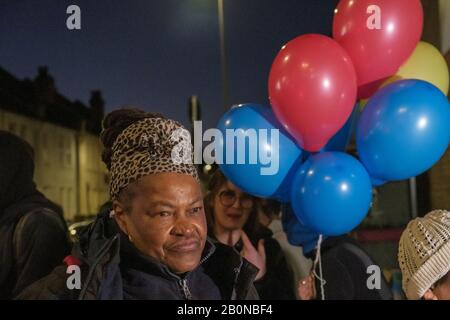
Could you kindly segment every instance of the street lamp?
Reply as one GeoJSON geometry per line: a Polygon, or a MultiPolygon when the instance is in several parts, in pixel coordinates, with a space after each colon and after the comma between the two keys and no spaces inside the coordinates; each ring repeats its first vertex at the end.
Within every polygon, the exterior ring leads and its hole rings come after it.
{"type": "Polygon", "coordinates": [[[225,35],[224,12],[224,0],[218,0],[218,16],[219,24],[220,40],[221,62],[221,66],[222,88],[223,100],[224,110],[228,110],[228,85],[227,62],[226,56],[225,35]]]}

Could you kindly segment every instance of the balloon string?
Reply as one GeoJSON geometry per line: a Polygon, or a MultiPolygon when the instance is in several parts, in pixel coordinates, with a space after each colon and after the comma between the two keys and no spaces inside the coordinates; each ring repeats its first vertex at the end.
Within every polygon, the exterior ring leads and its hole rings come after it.
{"type": "Polygon", "coordinates": [[[321,293],[321,300],[325,300],[324,285],[325,287],[326,281],[323,277],[322,267],[321,256],[321,251],[322,235],[319,235],[319,237],[316,249],[316,255],[314,263],[313,271],[313,275],[318,279],[320,283],[321,293]],[[319,272],[320,276],[318,276],[315,270],[316,270],[317,264],[319,265],[319,272]]]}

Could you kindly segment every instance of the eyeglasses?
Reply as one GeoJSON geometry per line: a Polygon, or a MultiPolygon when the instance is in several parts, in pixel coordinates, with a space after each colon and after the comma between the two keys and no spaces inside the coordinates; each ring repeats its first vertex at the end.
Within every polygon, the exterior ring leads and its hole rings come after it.
{"type": "Polygon", "coordinates": [[[240,202],[240,205],[245,209],[250,209],[253,207],[254,201],[253,197],[249,195],[245,194],[244,194],[240,197],[236,196],[238,195],[233,191],[229,190],[225,190],[219,193],[219,199],[222,205],[226,207],[230,207],[234,205],[237,199],[239,198],[240,202]]]}

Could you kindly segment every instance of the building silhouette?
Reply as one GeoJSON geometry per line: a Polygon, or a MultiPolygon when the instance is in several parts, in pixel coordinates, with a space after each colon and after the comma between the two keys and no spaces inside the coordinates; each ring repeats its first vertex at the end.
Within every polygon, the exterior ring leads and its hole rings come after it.
{"type": "Polygon", "coordinates": [[[0,129],[8,131],[21,137],[30,143],[35,150],[35,181],[39,190],[52,200],[63,207],[66,220],[73,220],[76,216],[95,214],[103,203],[108,200],[108,175],[107,170],[101,160],[102,147],[98,136],[101,130],[101,124],[104,114],[104,102],[100,91],[92,91],[88,107],[79,101],[72,102],[57,91],[54,80],[49,73],[47,67],[39,67],[37,76],[33,79],[20,80],[0,67],[0,129]]]}

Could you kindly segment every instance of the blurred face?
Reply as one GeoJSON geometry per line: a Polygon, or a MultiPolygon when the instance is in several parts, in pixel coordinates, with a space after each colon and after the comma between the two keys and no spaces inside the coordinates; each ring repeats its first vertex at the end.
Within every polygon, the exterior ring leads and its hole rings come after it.
{"type": "Polygon", "coordinates": [[[254,198],[245,193],[228,181],[222,185],[213,200],[214,202],[214,216],[215,222],[221,229],[230,231],[242,229],[249,217],[254,205],[254,198]]]}
{"type": "Polygon", "coordinates": [[[181,274],[195,269],[199,264],[205,244],[207,228],[200,185],[192,176],[174,173],[160,173],[141,178],[133,187],[133,195],[128,206],[118,201],[114,202],[115,217],[122,231],[131,237],[131,241],[139,251],[145,255],[153,257],[169,267],[174,273],[181,274]]]}
{"type": "Polygon", "coordinates": [[[448,273],[447,275],[445,281],[436,286],[433,292],[439,300],[450,300],[450,276],[448,273]]]}

